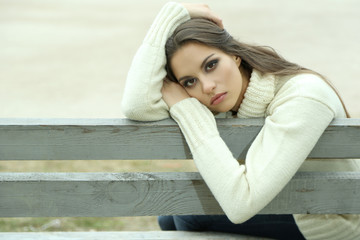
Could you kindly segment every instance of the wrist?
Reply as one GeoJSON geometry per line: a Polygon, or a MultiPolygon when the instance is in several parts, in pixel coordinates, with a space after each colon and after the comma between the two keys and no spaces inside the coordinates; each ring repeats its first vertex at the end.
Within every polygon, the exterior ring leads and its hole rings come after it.
{"type": "Polygon", "coordinates": [[[179,103],[185,100],[190,98],[191,97],[183,96],[181,97],[179,97],[175,99],[169,100],[167,103],[169,108],[170,108],[177,104],[178,103],[179,103]]]}

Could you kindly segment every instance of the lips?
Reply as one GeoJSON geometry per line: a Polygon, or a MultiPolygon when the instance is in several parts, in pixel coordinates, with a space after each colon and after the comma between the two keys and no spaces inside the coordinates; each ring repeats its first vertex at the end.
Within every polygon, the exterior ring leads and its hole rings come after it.
{"type": "Polygon", "coordinates": [[[216,105],[222,102],[225,98],[227,94],[228,93],[225,92],[217,94],[215,96],[211,98],[211,105],[216,105]]]}

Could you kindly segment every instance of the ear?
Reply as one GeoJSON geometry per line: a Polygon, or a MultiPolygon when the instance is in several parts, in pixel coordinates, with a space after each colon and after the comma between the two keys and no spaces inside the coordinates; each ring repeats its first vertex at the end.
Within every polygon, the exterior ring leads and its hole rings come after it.
{"type": "Polygon", "coordinates": [[[240,67],[241,62],[241,58],[237,56],[233,56],[233,59],[238,67],[240,67]]]}

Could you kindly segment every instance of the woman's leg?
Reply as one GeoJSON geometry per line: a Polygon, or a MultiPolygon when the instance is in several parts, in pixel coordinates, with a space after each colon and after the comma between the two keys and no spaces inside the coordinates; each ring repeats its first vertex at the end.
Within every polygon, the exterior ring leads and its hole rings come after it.
{"type": "Polygon", "coordinates": [[[173,216],[159,216],[158,219],[158,223],[161,229],[162,230],[166,231],[177,230],[175,225],[173,216]]]}
{"type": "Polygon", "coordinates": [[[190,215],[188,216],[173,216],[159,217],[159,221],[160,227],[164,230],[200,231],[213,231],[233,233],[252,236],[267,237],[277,239],[290,239],[294,240],[299,239],[303,240],[304,238],[298,228],[292,215],[257,215],[242,224],[233,224],[225,215],[190,215]],[[165,226],[172,226],[172,228],[167,227],[165,226]]]}

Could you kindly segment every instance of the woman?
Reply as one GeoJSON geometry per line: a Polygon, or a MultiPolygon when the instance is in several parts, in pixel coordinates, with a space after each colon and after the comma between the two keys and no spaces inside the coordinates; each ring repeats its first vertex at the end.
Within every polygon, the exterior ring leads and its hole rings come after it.
{"type": "Polygon", "coordinates": [[[171,216],[159,218],[159,224],[163,230],[219,231],[282,239],[360,239],[360,217],[356,215],[255,215],[278,194],[298,170],[329,171],[354,171],[359,168],[354,161],[340,162],[335,160],[318,162],[314,161],[304,163],[306,158],[332,119],[347,116],[346,110],[337,94],[321,75],[284,60],[271,50],[236,42],[223,28],[221,20],[204,5],[167,3],[159,13],[135,56],[128,75],[122,105],[122,109],[126,116],[132,119],[146,121],[163,119],[171,116],[179,125],[191,150],[197,168],[227,216],[171,216]],[[240,118],[265,117],[265,124],[248,151],[245,164],[239,164],[218,134],[214,114],[224,112],[231,116],[240,118]]]}

